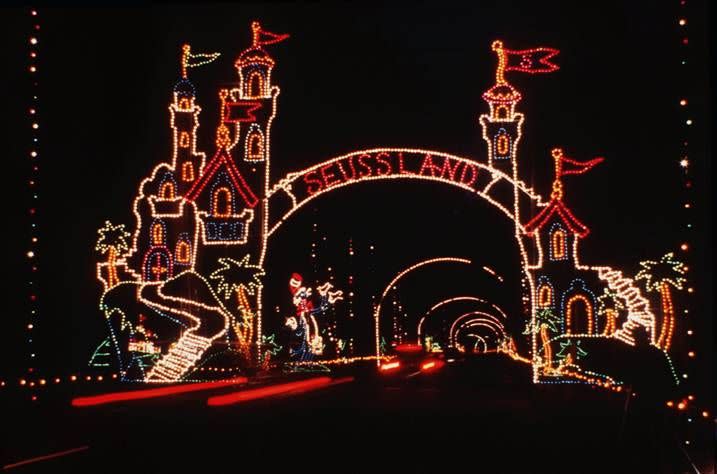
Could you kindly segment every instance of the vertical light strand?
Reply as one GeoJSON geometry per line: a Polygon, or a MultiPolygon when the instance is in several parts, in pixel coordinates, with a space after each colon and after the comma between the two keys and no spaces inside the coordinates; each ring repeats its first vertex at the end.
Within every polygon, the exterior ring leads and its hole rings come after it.
{"type": "MultiPolygon", "coordinates": [[[[40,126],[39,113],[39,94],[38,90],[40,33],[39,14],[36,9],[32,8],[28,12],[30,19],[31,29],[28,36],[28,63],[27,69],[31,86],[31,95],[27,112],[28,116],[28,125],[31,131],[31,142],[28,150],[30,162],[30,176],[28,182],[30,197],[30,206],[28,210],[30,227],[30,237],[29,248],[26,253],[30,272],[28,297],[29,301],[29,309],[28,322],[26,326],[28,346],[28,360],[27,371],[31,374],[35,372],[37,364],[37,341],[35,341],[36,328],[38,317],[38,287],[37,283],[38,259],[38,236],[37,209],[39,197],[38,186],[38,179],[40,150],[39,135],[40,126]]],[[[37,400],[37,394],[34,390],[30,392],[32,402],[37,400]]]]}
{"type": "MultiPolygon", "coordinates": [[[[693,226],[690,219],[692,206],[691,199],[691,190],[693,185],[690,173],[690,156],[688,151],[689,141],[689,133],[692,123],[689,106],[690,100],[685,93],[678,101],[683,112],[680,117],[682,124],[681,130],[682,130],[680,159],[679,163],[682,169],[683,185],[685,190],[683,208],[687,212],[685,225],[687,230],[693,230],[693,226]]],[[[686,16],[687,6],[687,0],[680,0],[679,17],[677,21],[678,25],[678,36],[680,43],[680,61],[683,74],[686,78],[690,76],[688,72],[689,62],[687,59],[689,42],[687,31],[687,20],[686,16]]],[[[684,312],[686,325],[685,323],[682,328],[688,336],[692,335],[688,318],[689,310],[685,308],[684,312]]],[[[685,254],[692,248],[685,238],[679,249],[685,254]]],[[[688,347],[692,346],[692,338],[688,337],[687,342],[688,347]]],[[[687,261],[687,254],[682,259],[687,261]]],[[[690,288],[689,281],[686,286],[690,288]]],[[[681,86],[686,87],[684,83],[681,86]]],[[[689,294],[693,293],[688,290],[689,294]]],[[[691,262],[687,262],[689,266],[691,262]]]]}
{"type": "MultiPolygon", "coordinates": [[[[329,338],[329,342],[333,342],[332,339],[336,332],[335,330],[336,326],[337,316],[335,305],[330,305],[324,314],[325,327],[329,338]]],[[[334,265],[327,267],[328,275],[328,280],[333,287],[335,283],[334,265]]],[[[326,247],[328,255],[334,255],[334,247],[329,247],[327,242],[326,247]]],[[[329,344],[324,342],[325,347],[329,347],[329,344]]],[[[317,335],[321,335],[320,334],[317,326],[317,335]]],[[[319,284],[317,279],[317,289],[319,284]]],[[[323,239],[327,239],[325,235],[323,239]]]]}
{"type": "MultiPolygon", "coordinates": [[[[683,205],[686,210],[690,208],[689,197],[689,191],[692,186],[689,170],[690,164],[690,157],[688,151],[689,140],[688,136],[689,128],[692,122],[689,116],[689,110],[688,108],[689,100],[686,94],[682,93],[679,102],[681,112],[679,120],[682,124],[681,129],[681,138],[679,158],[679,165],[682,170],[682,182],[685,191],[683,194],[683,205]]],[[[687,53],[688,40],[686,27],[687,21],[685,17],[687,0],[680,0],[680,7],[678,11],[677,27],[678,29],[678,39],[680,43],[680,64],[683,76],[684,77],[688,66],[687,53]]],[[[688,252],[689,246],[684,239],[679,249],[684,253],[688,252]]],[[[689,323],[687,322],[682,329],[689,336],[692,332],[689,328],[689,323]]],[[[691,338],[686,337],[687,345],[691,346],[691,338]]],[[[688,221],[685,225],[692,226],[688,221]]],[[[689,311],[685,311],[685,317],[689,311]]],[[[685,260],[686,255],[681,258],[685,260]]],[[[680,86],[685,87],[684,83],[680,86]]]]}
{"type": "Polygon", "coordinates": [[[353,273],[354,269],[353,262],[354,251],[353,244],[353,239],[352,236],[349,240],[349,272],[347,285],[348,293],[348,318],[347,327],[344,333],[346,336],[346,349],[345,353],[349,356],[353,356],[353,345],[354,321],[354,308],[353,304],[354,292],[354,277],[353,273]]]}
{"type": "MultiPolygon", "coordinates": [[[[689,105],[692,99],[684,92],[678,100],[682,112],[679,116],[681,135],[679,165],[682,170],[682,183],[684,188],[682,208],[686,211],[685,224],[687,232],[693,229],[690,220],[692,204],[691,199],[692,180],[690,174],[689,134],[692,124],[689,105]]],[[[680,44],[680,65],[682,76],[686,79],[690,76],[688,72],[691,67],[690,61],[688,61],[689,44],[686,13],[687,0],[680,0],[680,7],[678,11],[677,27],[680,44]]],[[[679,330],[685,331],[688,353],[692,353],[693,340],[692,336],[693,332],[690,327],[689,310],[685,307],[683,323],[678,325],[679,330]]],[[[687,261],[687,251],[692,250],[687,236],[679,247],[683,254],[682,260],[687,261]]],[[[683,382],[687,382],[687,370],[682,375],[683,382]]],[[[687,87],[686,80],[679,81],[681,87],[687,87]]],[[[689,294],[691,294],[690,282],[686,282],[689,294]]],[[[689,440],[685,438],[684,443],[689,446],[689,440]]],[[[685,302],[685,306],[689,306],[689,302],[685,302]]],[[[688,262],[688,269],[692,262],[688,262]]],[[[685,433],[689,439],[689,433],[685,433]]]]}
{"type": "MultiPolygon", "coordinates": [[[[375,256],[375,247],[371,242],[368,247],[369,263],[368,268],[368,280],[372,282],[376,281],[375,256]]],[[[378,319],[374,317],[374,331],[375,341],[374,339],[376,355],[381,356],[381,348],[378,319]]],[[[374,292],[375,287],[372,284],[371,289],[371,315],[375,314],[377,301],[374,292]]],[[[381,361],[377,357],[376,366],[380,366],[381,361]]]]}

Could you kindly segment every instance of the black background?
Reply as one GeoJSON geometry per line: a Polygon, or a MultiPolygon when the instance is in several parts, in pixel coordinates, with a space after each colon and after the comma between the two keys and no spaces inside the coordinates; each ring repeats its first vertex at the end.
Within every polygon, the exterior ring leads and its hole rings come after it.
{"type": "MultiPolygon", "coordinates": [[[[218,109],[217,90],[238,80],[232,63],[250,41],[249,23],[257,18],[269,31],[292,34],[289,40],[267,48],[277,62],[271,78],[282,89],[272,135],[272,179],[353,150],[382,146],[406,146],[438,150],[485,161],[486,151],[477,117],[488,109],[480,95],[492,85],[496,61],[489,44],[498,37],[513,50],[544,45],[560,49],[557,73],[531,76],[512,72],[508,78],[524,95],[518,109],[526,115],[519,152],[520,175],[547,198],[553,173],[548,150],[559,145],[575,160],[603,156],[607,160],[586,175],[565,178],[566,203],[593,231],[582,245],[582,261],[619,267],[634,276],[640,262],[675,250],[690,264],[696,295],[677,304],[689,305],[705,344],[711,331],[710,175],[706,35],[706,9],[701,3],[657,2],[646,8],[642,2],[494,2],[464,7],[449,2],[394,5],[298,3],[116,8],[40,8],[38,105],[41,128],[38,217],[40,314],[35,333],[36,363],[28,363],[28,267],[24,254],[29,248],[29,122],[26,111],[32,96],[27,54],[32,22],[26,10],[7,10],[6,73],[8,81],[3,102],[10,146],[5,162],[12,172],[6,209],[12,217],[5,231],[17,240],[6,257],[9,267],[5,373],[19,373],[34,365],[38,371],[64,373],[84,366],[95,345],[104,337],[104,324],[96,307],[101,287],[94,279],[96,230],[107,219],[132,226],[131,205],[139,183],[157,163],[171,158],[168,105],[179,70],[179,48],[187,41],[195,52],[221,51],[219,61],[190,71],[202,109],[199,148],[210,156],[218,109]],[[677,165],[689,140],[690,177],[677,165]],[[682,14],[691,21],[686,29],[677,24],[682,14]],[[679,252],[681,242],[690,242],[691,252],[679,252]],[[685,31],[689,32],[689,47],[679,43],[685,31]],[[682,97],[689,99],[688,108],[678,106],[682,97]]],[[[265,304],[288,309],[287,277],[295,270],[325,281],[331,260],[341,260],[349,236],[354,238],[358,258],[374,243],[373,257],[354,261],[365,295],[378,294],[395,273],[424,257],[468,256],[510,276],[518,265],[509,225],[493,208],[456,190],[431,184],[358,184],[323,196],[284,227],[270,249],[268,295],[285,300],[265,304]],[[318,235],[328,237],[319,265],[311,266],[310,242],[318,235]],[[310,231],[314,221],[321,225],[317,235],[310,231]]],[[[350,270],[334,267],[338,284],[350,270]]],[[[435,275],[421,283],[420,290],[430,289],[435,275]]],[[[448,273],[438,278],[449,279],[462,277],[448,273]]]]}

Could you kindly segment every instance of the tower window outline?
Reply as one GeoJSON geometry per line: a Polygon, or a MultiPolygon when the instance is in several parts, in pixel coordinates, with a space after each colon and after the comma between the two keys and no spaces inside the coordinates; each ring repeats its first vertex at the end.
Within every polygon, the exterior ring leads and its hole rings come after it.
{"type": "Polygon", "coordinates": [[[186,240],[182,239],[177,244],[175,255],[175,259],[177,262],[186,264],[190,263],[191,257],[191,247],[190,243],[186,240]]]}
{"type": "Polygon", "coordinates": [[[182,148],[188,148],[190,145],[190,136],[189,132],[185,131],[181,131],[179,135],[178,145],[182,148]]]}
{"type": "Polygon", "coordinates": [[[224,185],[213,190],[212,197],[212,215],[216,217],[229,217],[233,214],[232,197],[231,190],[224,185]]]}
{"type": "Polygon", "coordinates": [[[264,78],[260,71],[253,71],[248,75],[247,86],[247,95],[252,98],[255,98],[263,96],[264,86],[264,78]]]}
{"type": "Polygon", "coordinates": [[[512,153],[512,146],[510,136],[506,130],[506,129],[501,127],[494,136],[493,139],[494,155],[496,159],[506,160],[510,158],[512,153]]]}
{"type": "Polygon", "coordinates": [[[543,308],[547,308],[553,306],[553,299],[554,295],[552,286],[548,283],[543,283],[539,286],[538,293],[538,307],[543,308]]]}
{"type": "Polygon", "coordinates": [[[504,134],[499,134],[497,138],[496,147],[498,154],[503,155],[508,155],[510,148],[510,142],[508,137],[504,134]]]}
{"type": "Polygon", "coordinates": [[[166,181],[161,184],[160,189],[159,195],[160,199],[167,200],[172,200],[176,198],[176,192],[174,183],[171,181],[166,181]]]}
{"type": "Polygon", "coordinates": [[[550,235],[550,256],[551,260],[565,260],[568,258],[567,247],[567,235],[564,229],[560,225],[555,225],[551,228],[550,235]]]}
{"type": "Polygon", "coordinates": [[[264,137],[259,127],[255,124],[253,124],[248,132],[245,144],[245,154],[247,161],[263,161],[265,158],[264,137]]]}
{"type": "Polygon", "coordinates": [[[182,181],[189,182],[194,181],[194,166],[192,162],[188,161],[182,164],[181,171],[182,181]]]}
{"type": "Polygon", "coordinates": [[[157,246],[163,246],[164,242],[165,231],[164,226],[161,222],[154,222],[151,228],[151,237],[152,245],[157,246]]]}

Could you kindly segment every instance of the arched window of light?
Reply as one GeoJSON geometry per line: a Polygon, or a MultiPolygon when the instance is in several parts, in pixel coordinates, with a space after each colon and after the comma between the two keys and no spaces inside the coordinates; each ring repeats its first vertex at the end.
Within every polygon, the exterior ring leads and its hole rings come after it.
{"type": "Polygon", "coordinates": [[[182,173],[182,180],[186,182],[190,182],[194,180],[194,168],[193,163],[188,161],[189,162],[184,162],[181,169],[182,173]]]}
{"type": "Polygon", "coordinates": [[[177,245],[175,254],[175,258],[177,262],[187,264],[190,262],[191,256],[191,247],[189,243],[185,240],[180,240],[177,245]]]}
{"type": "Polygon", "coordinates": [[[264,86],[264,81],[262,75],[258,71],[254,71],[249,75],[248,88],[248,96],[254,98],[263,96],[264,86]]]}
{"type": "Polygon", "coordinates": [[[175,193],[175,188],[174,183],[170,181],[166,181],[161,185],[160,190],[160,198],[168,200],[175,199],[176,194],[175,193]]]}
{"type": "Polygon", "coordinates": [[[188,148],[190,145],[190,137],[191,139],[189,132],[185,131],[181,131],[179,135],[179,146],[182,148],[188,148]]]}
{"type": "Polygon", "coordinates": [[[164,228],[161,223],[155,223],[152,227],[151,232],[151,236],[152,244],[157,246],[163,245],[164,241],[164,228]]]}
{"type": "Polygon", "coordinates": [[[263,137],[260,131],[256,130],[250,132],[247,138],[247,159],[253,161],[260,161],[264,159],[264,152],[263,137]]]}
{"type": "Polygon", "coordinates": [[[552,306],[553,296],[553,288],[548,284],[543,284],[539,287],[538,294],[538,305],[540,308],[544,308],[552,306]]]}
{"type": "Polygon", "coordinates": [[[569,298],[566,304],[565,327],[567,334],[593,334],[593,311],[592,304],[588,298],[582,294],[575,294],[569,298]]]}
{"type": "Polygon", "coordinates": [[[213,215],[217,217],[227,217],[231,216],[233,212],[232,205],[232,198],[231,191],[226,187],[222,186],[214,190],[212,202],[213,215]]]}
{"type": "Polygon", "coordinates": [[[566,239],[566,234],[564,230],[560,228],[554,230],[551,234],[551,256],[553,260],[561,260],[567,258],[566,239]]]}

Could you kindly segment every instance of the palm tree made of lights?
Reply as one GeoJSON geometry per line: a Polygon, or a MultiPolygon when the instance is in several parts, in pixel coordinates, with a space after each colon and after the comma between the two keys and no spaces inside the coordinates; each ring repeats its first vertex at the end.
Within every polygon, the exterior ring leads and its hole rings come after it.
{"type": "Polygon", "coordinates": [[[218,280],[217,289],[219,293],[223,294],[224,299],[229,299],[233,293],[237,296],[237,307],[241,316],[241,322],[232,325],[239,341],[240,347],[247,357],[251,341],[253,324],[255,313],[249,302],[249,296],[254,294],[261,285],[260,278],[265,275],[264,271],[260,266],[249,264],[249,254],[239,261],[231,258],[222,258],[218,260],[220,267],[210,274],[211,279],[218,280]]]}
{"type": "Polygon", "coordinates": [[[127,239],[131,234],[124,229],[124,224],[114,225],[109,221],[106,221],[104,226],[97,231],[99,235],[96,245],[95,250],[103,254],[107,254],[107,259],[108,277],[107,281],[108,289],[119,283],[119,278],[117,274],[116,261],[118,257],[129,251],[127,239]]]}
{"type": "Polygon", "coordinates": [[[608,336],[612,336],[616,329],[616,324],[619,313],[627,308],[620,297],[619,297],[617,292],[609,288],[605,288],[603,294],[598,297],[598,306],[599,304],[598,314],[605,318],[605,326],[602,334],[608,336]]]}
{"type": "Polygon", "coordinates": [[[663,317],[660,330],[660,334],[656,345],[664,350],[668,350],[670,346],[675,324],[674,313],[675,313],[670,286],[678,290],[683,290],[683,283],[687,280],[684,276],[687,270],[686,266],[681,262],[674,260],[674,253],[667,253],[658,261],[644,261],[639,263],[642,268],[635,277],[636,280],[644,280],[647,291],[655,291],[660,293],[661,299],[663,317]]]}
{"type": "Polygon", "coordinates": [[[559,319],[550,308],[542,308],[537,311],[534,324],[531,320],[526,326],[526,330],[522,333],[527,335],[534,334],[540,334],[542,344],[545,370],[552,370],[552,349],[550,341],[550,333],[555,334],[559,331],[557,325],[559,319]]]}

